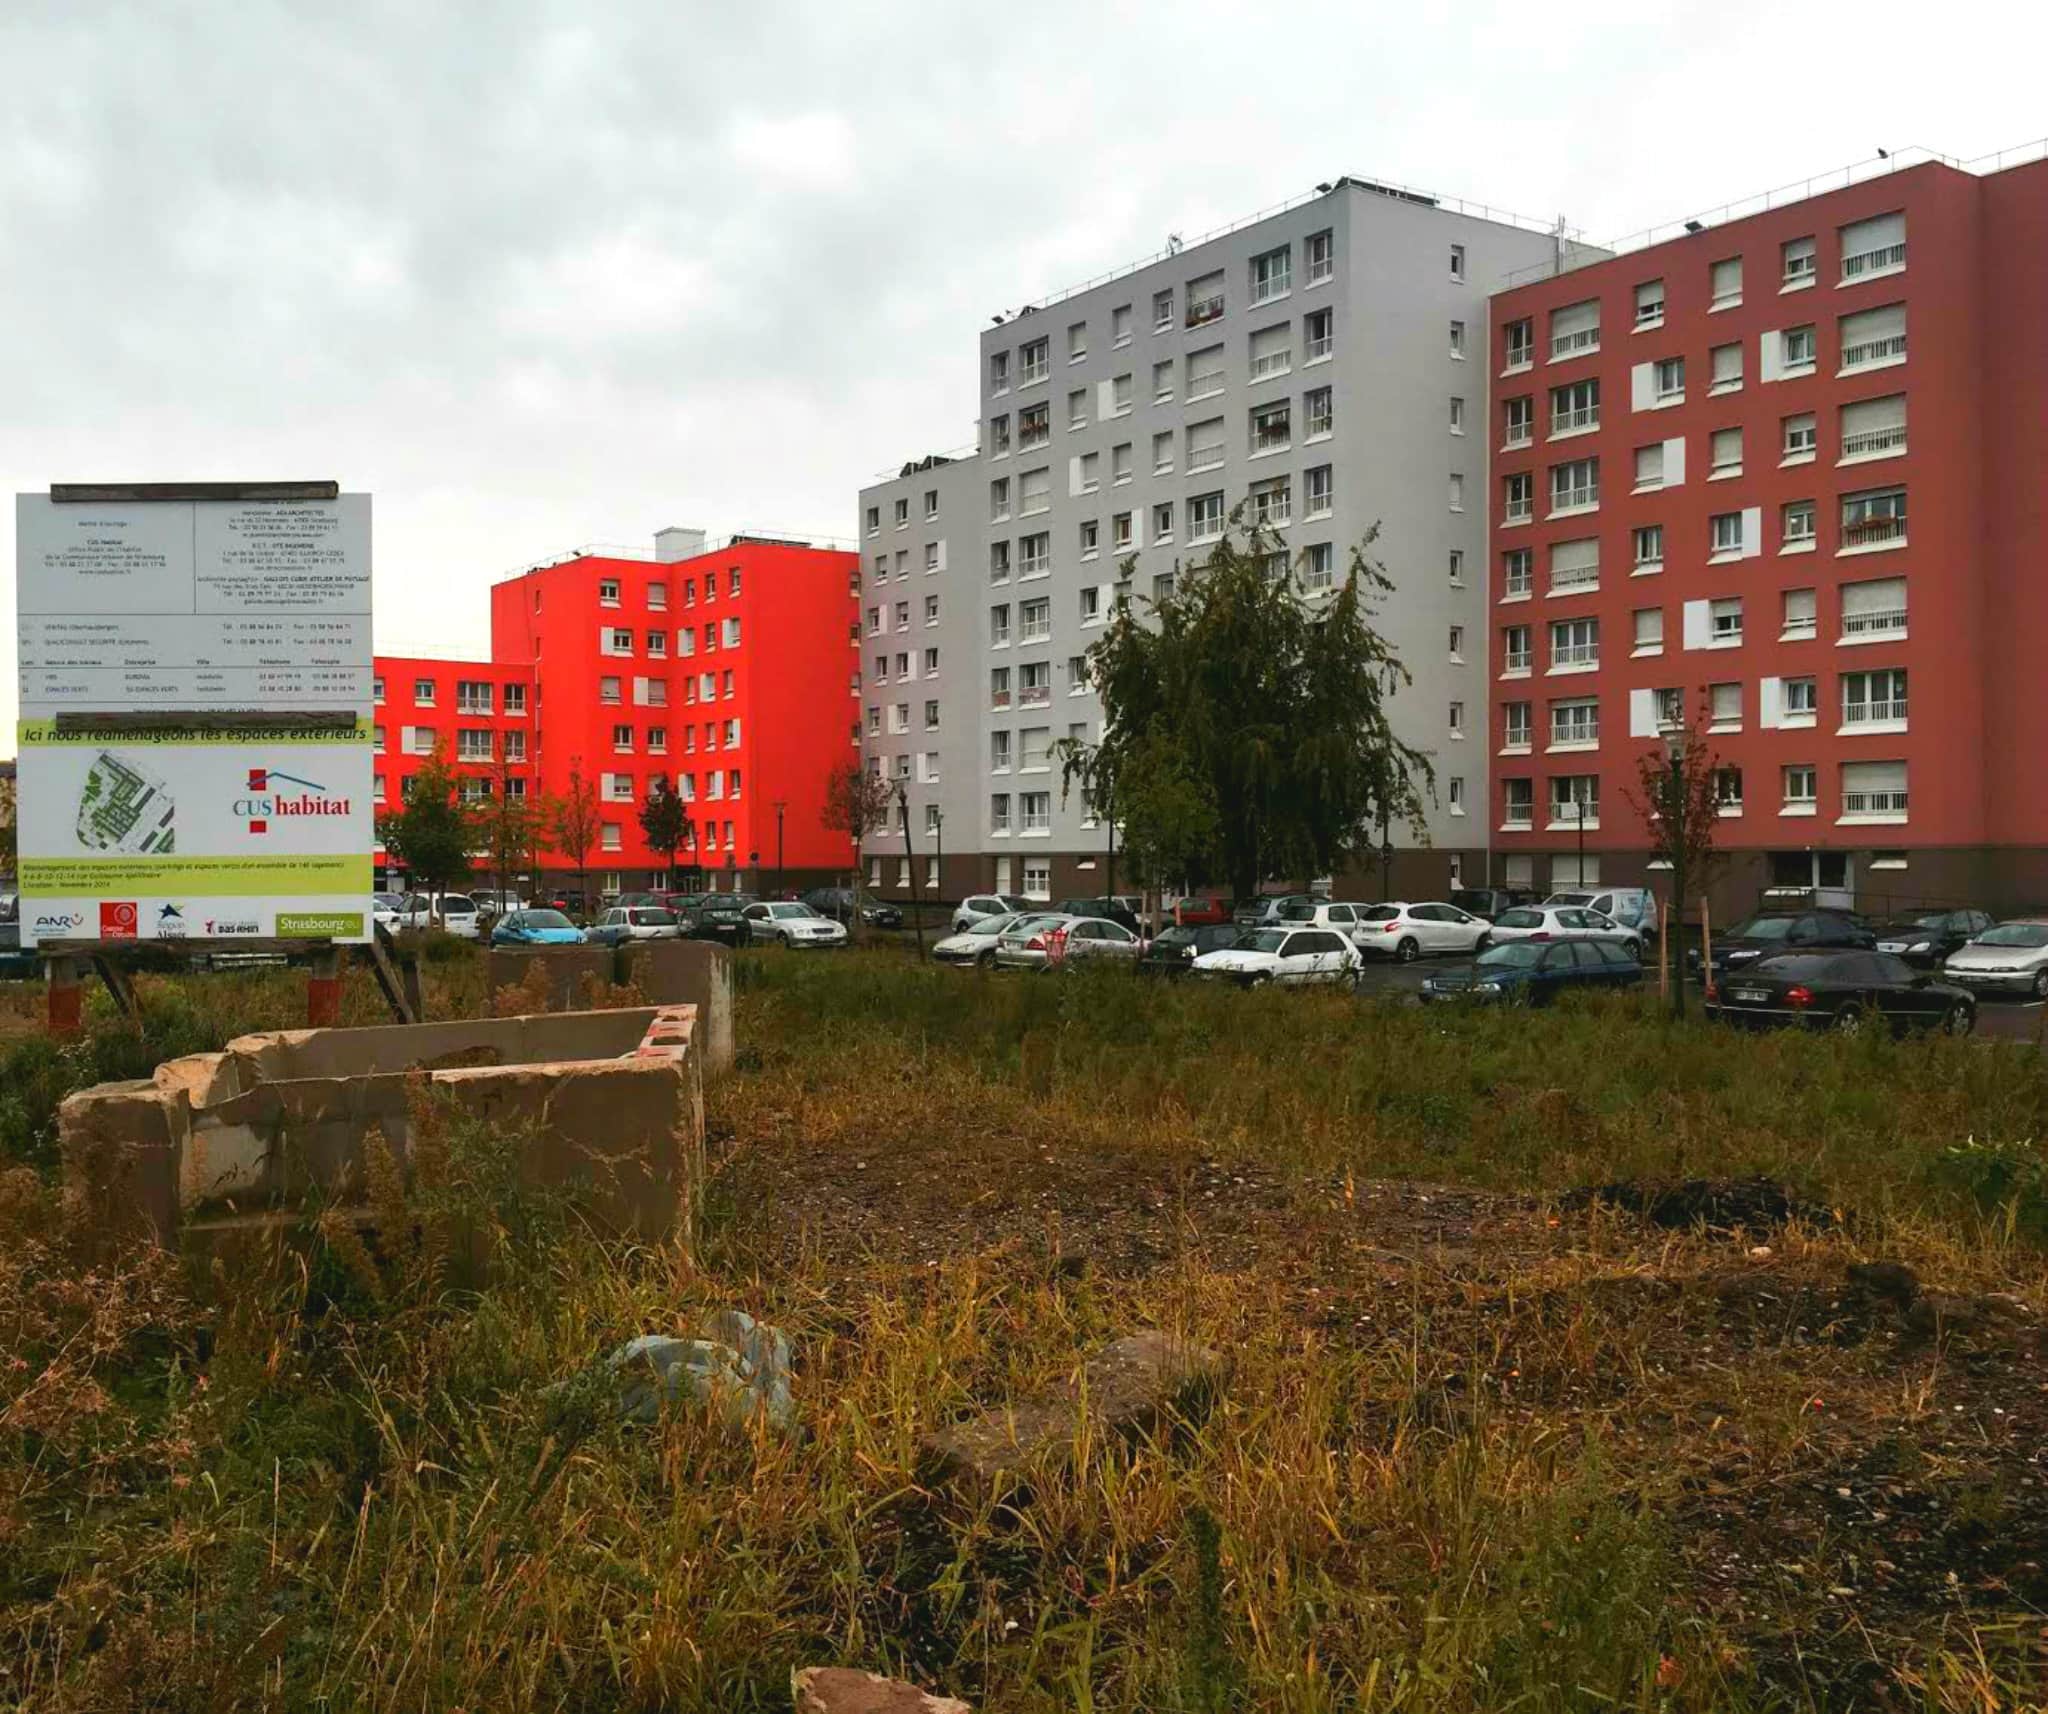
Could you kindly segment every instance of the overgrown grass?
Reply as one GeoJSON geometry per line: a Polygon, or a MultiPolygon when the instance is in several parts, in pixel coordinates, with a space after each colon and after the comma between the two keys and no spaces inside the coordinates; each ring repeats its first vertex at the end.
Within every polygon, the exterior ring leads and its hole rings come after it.
{"type": "MultiPolygon", "coordinates": [[[[1481,1284],[1377,1268],[1349,1213],[1354,1183],[1398,1175],[1542,1193],[1629,1177],[1766,1172],[1855,1217],[1854,1237],[1779,1238],[1818,1268],[1855,1243],[1900,1245],[1923,1264],[2037,1289],[2030,1151],[2048,1094],[2035,1050],[1954,1043],[1731,1038],[1614,1003],[1534,1015],[1436,1015],[1322,994],[1258,994],[926,971],[885,954],[747,958],[739,1006],[742,1070],[711,1092],[715,1140],[728,1161],[700,1252],[608,1244],[509,1189],[502,1139],[451,1128],[431,1184],[387,1182],[381,1225],[413,1236],[365,1261],[338,1234],[193,1270],[145,1255],[89,1275],[74,1264],[46,1176],[0,1176],[0,1708],[785,1709],[791,1665],[842,1660],[901,1671],[1000,1711],[1697,1709],[1854,1706],[1867,1691],[1833,1630],[1788,1665],[1697,1596],[1676,1517],[1690,1478],[1734,1464],[1761,1490],[1808,1481],[1819,1450],[1813,1395],[1862,1384],[1854,1352],[1765,1353],[1712,1379],[1720,1426],[1694,1443],[1673,1421],[1685,1383],[1664,1371],[1674,1310],[1637,1288],[1715,1263],[1711,1240],[1681,1251],[1596,1221],[1580,1244],[1481,1284]],[[1138,1325],[1175,1327],[1231,1355],[1232,1380],[1212,1414],[1138,1447],[1102,1445],[1020,1503],[966,1500],[920,1483],[917,1438],[967,1408],[1052,1384],[1087,1350],[1138,1325]],[[738,1433],[691,1413],[632,1429],[558,1389],[614,1343],[730,1304],[777,1321],[797,1346],[803,1434],[738,1433]],[[1155,1266],[1070,1272],[1045,1266],[1071,1173],[1105,1183],[1206,1160],[1277,1176],[1297,1199],[1265,1248],[1211,1241],[1192,1205],[1155,1266]],[[857,1184],[885,1160],[896,1175],[863,1205],[905,1228],[867,1253],[804,1187],[857,1184]],[[430,1232],[485,1232],[492,1267],[472,1279],[430,1232]],[[1996,1170],[1956,1164],[1969,1137],[1999,1151],[1996,1170]]],[[[144,1033],[117,1047],[106,1027],[53,1063],[43,1088],[294,1017],[300,990],[286,977],[156,991],[144,1033]]],[[[1907,1641],[1871,1634],[1888,1686],[1932,1707],[1995,1707],[2025,1682],[1991,1614],[1941,1611],[1907,1641]]],[[[1775,1593],[1784,1623],[1818,1627],[1828,1588],[1816,1545],[1811,1575],[1775,1593]]]]}

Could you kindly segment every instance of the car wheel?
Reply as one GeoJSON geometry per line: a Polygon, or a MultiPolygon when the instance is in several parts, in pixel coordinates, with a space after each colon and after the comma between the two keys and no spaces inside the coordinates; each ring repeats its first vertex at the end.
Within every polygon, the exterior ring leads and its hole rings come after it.
{"type": "Polygon", "coordinates": [[[1831,1027],[1835,1033],[1852,1036],[1862,1033],[1866,1021],[1864,1009],[1852,1002],[1841,1007],[1833,1016],[1831,1027]]]}
{"type": "Polygon", "coordinates": [[[2048,969],[2043,969],[2037,973],[2033,981],[2032,990],[2034,997],[2038,1000],[2048,1001],[2048,969]]]}
{"type": "Polygon", "coordinates": [[[1475,953],[1482,953],[1489,949],[1492,944],[1492,939],[1490,933],[1482,932],[1475,941],[1473,949],[1475,953]]]}
{"type": "Polygon", "coordinates": [[[1419,944],[1412,938],[1403,938],[1398,945],[1396,955],[1401,963],[1410,963],[1416,961],[1420,954],[1419,944]]]}
{"type": "Polygon", "coordinates": [[[1356,994],[1363,990],[1363,967],[1351,969],[1343,979],[1345,985],[1351,993],[1356,994]]]}
{"type": "Polygon", "coordinates": [[[996,955],[992,948],[980,953],[976,960],[977,966],[984,970],[993,970],[996,966],[996,955]]]}
{"type": "Polygon", "coordinates": [[[1951,1006],[1941,1022],[1943,1033],[1953,1036],[1964,1036],[1973,1032],[1975,1021],[1975,1008],[1966,1002],[1958,1001],[1951,1006]]]}
{"type": "Polygon", "coordinates": [[[1642,954],[1642,945],[1639,939],[1631,937],[1622,943],[1624,952],[1632,959],[1640,961],[1642,954]]]}

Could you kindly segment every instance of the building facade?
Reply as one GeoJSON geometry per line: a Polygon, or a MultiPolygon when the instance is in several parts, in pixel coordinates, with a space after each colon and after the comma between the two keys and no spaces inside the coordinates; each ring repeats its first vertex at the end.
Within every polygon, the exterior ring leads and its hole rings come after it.
{"type": "MultiPolygon", "coordinates": [[[[534,788],[533,722],[534,681],[531,663],[376,655],[374,659],[373,802],[379,815],[403,805],[418,770],[437,754],[453,769],[462,797],[475,802],[500,794],[526,798],[534,788]]],[[[381,845],[374,854],[379,886],[394,879],[381,845]]]]}
{"type": "Polygon", "coordinates": [[[1772,890],[1876,908],[1925,900],[2039,904],[2048,897],[2048,806],[2010,767],[2048,736],[2028,647],[2048,602],[2043,472],[2048,470],[2048,342],[2037,300],[2048,271],[2048,162],[1983,175],[1923,164],[1502,291],[1493,301],[1489,333],[1492,544],[1488,748],[1493,758],[1493,880],[1512,886],[1641,882],[1650,869],[1637,773],[1674,721],[1703,727],[1719,794],[1720,908],[1746,910],[1772,890]]]}
{"type": "MultiPolygon", "coordinates": [[[[1431,757],[1438,785],[1423,842],[1395,826],[1394,886],[1432,896],[1485,867],[1488,758],[1479,725],[1485,698],[1488,371],[1480,348],[1488,293],[1516,270],[1555,260],[1562,240],[1543,231],[1357,180],[1341,180],[1281,212],[998,321],[978,338],[979,452],[947,467],[939,498],[965,511],[945,532],[940,620],[961,609],[939,698],[941,778],[973,782],[943,813],[949,833],[964,811],[972,836],[946,845],[977,858],[958,872],[972,886],[1039,897],[1098,891],[1107,883],[1111,829],[1079,792],[1064,791],[1055,747],[1100,737],[1101,712],[1085,663],[1119,596],[1144,602],[1170,589],[1182,563],[1198,561],[1238,515],[1276,534],[1311,591],[1340,585],[1352,550],[1378,525],[1372,552],[1397,585],[1375,619],[1414,676],[1392,702],[1396,730],[1431,757]]],[[[918,481],[907,476],[861,496],[870,622],[893,620],[900,532],[917,523],[918,481]],[[886,573],[891,599],[877,603],[873,579],[886,573]]]]}

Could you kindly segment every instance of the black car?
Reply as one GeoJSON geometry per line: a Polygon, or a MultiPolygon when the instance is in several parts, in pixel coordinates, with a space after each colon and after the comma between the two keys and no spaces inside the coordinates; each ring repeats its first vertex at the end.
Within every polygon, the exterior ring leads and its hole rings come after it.
{"type": "Polygon", "coordinates": [[[1426,978],[1420,996],[1425,1004],[1455,1001],[1545,1005],[1566,989],[1604,989],[1634,986],[1642,981],[1643,969],[1639,960],[1618,942],[1568,938],[1541,943],[1530,940],[1511,941],[1490,947],[1466,966],[1438,971],[1426,978]]]}
{"type": "Polygon", "coordinates": [[[1144,929],[1137,916],[1125,905],[1115,898],[1105,897],[1073,898],[1061,901],[1054,908],[1059,912],[1078,917],[1088,917],[1114,921],[1133,934],[1142,935],[1144,929]]]}
{"type": "Polygon", "coordinates": [[[858,908],[859,921],[868,926],[882,928],[902,928],[904,920],[901,910],[893,904],[857,894],[854,889],[841,887],[818,887],[801,895],[801,901],[825,916],[851,928],[858,908]]]}
{"type": "Polygon", "coordinates": [[[1178,978],[1187,975],[1196,957],[1233,946],[1245,930],[1235,923],[1174,926],[1164,929],[1141,950],[1135,968],[1139,974],[1178,978]]]}
{"type": "Polygon", "coordinates": [[[1708,1017],[1747,1027],[1810,1027],[1852,1031],[1879,1024],[1898,1034],[1917,1027],[1967,1035],[1976,1025],[1976,1002],[1970,991],[1913,968],[1895,955],[1869,950],[1770,953],[1727,975],[1708,989],[1706,1009],[1708,1017]]]}
{"type": "Polygon", "coordinates": [[[1456,888],[1450,892],[1448,902],[1471,915],[1494,921],[1506,910],[1535,902],[1536,894],[1526,889],[1489,888],[1456,888]]]}
{"type": "MultiPolygon", "coordinates": [[[[1861,920],[1845,911],[1815,910],[1758,912],[1726,933],[1713,934],[1711,979],[1742,969],[1763,957],[1779,952],[1827,949],[1874,950],[1877,938],[1861,920]]],[[[1690,946],[1686,955],[1687,970],[1697,977],[1702,959],[1698,946],[1690,946]]]]}
{"type": "Polygon", "coordinates": [[[1915,966],[1930,968],[1939,966],[1947,957],[1995,924],[1988,913],[1973,909],[1914,911],[1880,924],[1875,931],[1878,950],[1899,956],[1915,966]]]}
{"type": "Polygon", "coordinates": [[[744,908],[755,900],[744,894],[718,894],[707,896],[677,913],[682,925],[684,938],[717,941],[729,945],[740,945],[745,933],[744,908]]]}

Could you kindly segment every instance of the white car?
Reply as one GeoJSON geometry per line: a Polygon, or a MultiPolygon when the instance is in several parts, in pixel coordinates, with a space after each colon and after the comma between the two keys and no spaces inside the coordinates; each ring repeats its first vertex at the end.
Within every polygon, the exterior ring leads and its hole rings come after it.
{"type": "Polygon", "coordinates": [[[615,906],[608,909],[590,931],[589,939],[604,944],[616,944],[622,941],[645,941],[682,938],[682,927],[675,914],[663,907],[637,906],[615,906]]]}
{"type": "Polygon", "coordinates": [[[744,943],[778,942],[787,947],[829,948],[847,945],[848,935],[845,926],[800,902],[750,903],[743,912],[742,939],[744,943]]]}
{"type": "Polygon", "coordinates": [[[2048,1000],[2048,918],[2035,917],[2013,920],[1990,927],[1950,955],[1943,964],[1944,978],[1983,995],[2048,1000]]]}
{"type": "Polygon", "coordinates": [[[1633,931],[1639,938],[1657,934],[1659,919],[1656,895],[1646,888],[1578,888],[1554,892],[1541,902],[1546,906],[1573,907],[1590,909],[1633,931]]]}
{"type": "Polygon", "coordinates": [[[1196,977],[1237,982],[1241,986],[1329,984],[1357,985],[1363,957],[1347,936],[1333,929],[1275,927],[1248,929],[1235,945],[1196,957],[1189,969],[1196,977]]]}
{"type": "Polygon", "coordinates": [[[1020,919],[1022,913],[1006,912],[1001,914],[977,917],[966,927],[935,943],[931,950],[931,957],[941,963],[992,968],[995,962],[995,947],[999,936],[1020,919]]]}
{"type": "Polygon", "coordinates": [[[1496,943],[1518,940],[1544,941],[1567,938],[1578,938],[1611,941],[1639,957],[1641,950],[1639,933],[1592,909],[1547,905],[1514,907],[1498,914],[1492,923],[1491,938],[1496,943]]]}
{"type": "Polygon", "coordinates": [[[1282,904],[1275,926],[1330,928],[1356,942],[1365,920],[1364,913],[1372,907],[1361,904],[1322,901],[1310,902],[1295,901],[1282,904]]]}
{"type": "Polygon", "coordinates": [[[965,896],[952,913],[951,929],[956,934],[972,931],[979,923],[1001,917],[1010,917],[1029,909],[1029,902],[1020,897],[989,894],[965,896]]]}
{"type": "Polygon", "coordinates": [[[436,925],[457,938],[474,939],[480,938],[481,912],[475,899],[466,894],[432,895],[412,892],[404,897],[388,926],[394,930],[403,929],[423,930],[436,925]]]}
{"type": "Polygon", "coordinates": [[[1471,954],[1491,944],[1492,924],[1445,902],[1408,903],[1391,901],[1365,908],[1355,944],[1368,955],[1410,962],[1424,955],[1471,954]]]}

